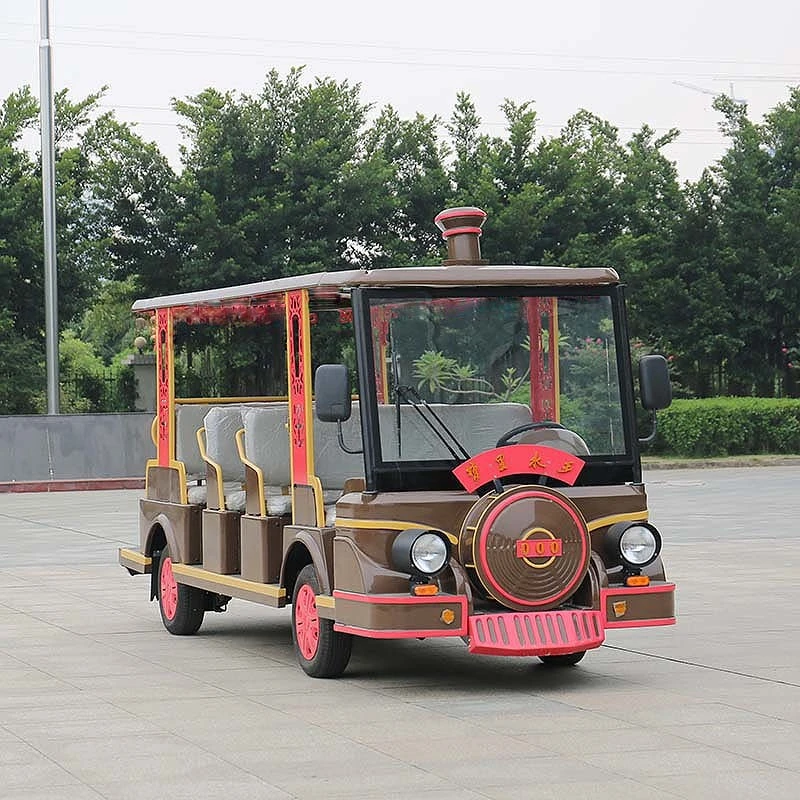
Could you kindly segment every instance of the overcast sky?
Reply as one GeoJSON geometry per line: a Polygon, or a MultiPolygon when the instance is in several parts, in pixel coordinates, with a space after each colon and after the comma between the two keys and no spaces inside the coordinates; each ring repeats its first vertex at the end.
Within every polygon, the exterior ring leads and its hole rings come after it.
{"type": "MultiPolygon", "coordinates": [[[[211,87],[257,93],[267,70],[306,64],[306,76],[328,76],[362,84],[362,98],[379,106],[390,102],[404,117],[419,112],[449,117],[458,90],[470,92],[489,133],[502,133],[502,99],[535,101],[541,135],[554,135],[571,114],[584,107],[619,126],[622,139],[645,122],[662,131],[675,126],[684,132],[666,153],[677,162],[681,177],[694,179],[725,150],[710,92],[730,92],[747,102],[755,120],[788,96],[788,86],[800,84],[800,2],[796,0],[672,0],[669,4],[628,0],[545,2],[518,0],[383,3],[378,0],[301,1],[211,0],[51,0],[55,85],[82,96],[106,84],[110,87],[105,102],[121,119],[138,122],[141,135],[156,142],[177,166],[179,133],[169,101],[211,87]]],[[[27,83],[38,93],[39,0],[0,0],[0,97],[27,83]]]]}

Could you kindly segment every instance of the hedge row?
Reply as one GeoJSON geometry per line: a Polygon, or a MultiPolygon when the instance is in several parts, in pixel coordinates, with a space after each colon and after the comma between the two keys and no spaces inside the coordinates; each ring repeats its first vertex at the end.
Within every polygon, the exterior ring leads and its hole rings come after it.
{"type": "Polygon", "coordinates": [[[800,400],[738,397],[722,397],[707,399],[676,399],[670,407],[658,413],[658,434],[654,443],[643,451],[648,453],[691,457],[770,453],[800,453],[800,400]]]}

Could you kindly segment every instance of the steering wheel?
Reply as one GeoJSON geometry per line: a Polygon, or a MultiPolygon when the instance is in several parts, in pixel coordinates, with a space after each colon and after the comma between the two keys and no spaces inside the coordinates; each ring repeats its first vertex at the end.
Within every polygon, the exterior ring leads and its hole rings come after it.
{"type": "Polygon", "coordinates": [[[528,423],[510,430],[503,434],[497,442],[496,447],[501,447],[508,444],[509,440],[522,433],[532,430],[553,428],[558,429],[565,429],[565,427],[559,423],[552,421],[541,421],[537,422],[528,423]]]}

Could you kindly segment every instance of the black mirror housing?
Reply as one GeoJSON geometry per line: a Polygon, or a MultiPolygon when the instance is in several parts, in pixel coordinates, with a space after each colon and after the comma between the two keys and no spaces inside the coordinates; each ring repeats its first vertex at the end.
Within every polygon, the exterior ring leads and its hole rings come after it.
{"type": "Polygon", "coordinates": [[[327,364],[318,366],[315,375],[315,387],[316,415],[319,420],[325,422],[343,422],[349,419],[351,415],[351,397],[347,366],[340,364],[327,364]]]}
{"type": "Polygon", "coordinates": [[[642,406],[647,410],[654,411],[668,407],[672,400],[672,393],[667,362],[662,355],[647,355],[642,357],[639,363],[639,377],[641,400],[642,406]]]}

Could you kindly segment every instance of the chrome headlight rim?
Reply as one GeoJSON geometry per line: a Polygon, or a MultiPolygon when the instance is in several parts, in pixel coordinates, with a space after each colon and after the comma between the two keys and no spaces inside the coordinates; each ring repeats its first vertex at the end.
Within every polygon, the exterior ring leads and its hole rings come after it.
{"type": "Polygon", "coordinates": [[[660,556],[662,545],[662,538],[657,528],[649,522],[639,521],[615,523],[608,530],[606,537],[607,547],[610,555],[618,559],[626,568],[638,571],[654,562],[660,556]],[[623,537],[628,533],[637,528],[646,530],[653,538],[653,551],[651,556],[644,560],[636,561],[626,557],[623,545],[623,537]]]}
{"type": "Polygon", "coordinates": [[[393,566],[399,571],[410,575],[431,578],[441,573],[448,565],[451,551],[450,542],[442,532],[434,529],[419,528],[403,530],[396,536],[391,549],[391,558],[393,566]],[[438,549],[437,558],[432,564],[424,564],[422,553],[425,547],[438,549]]]}

